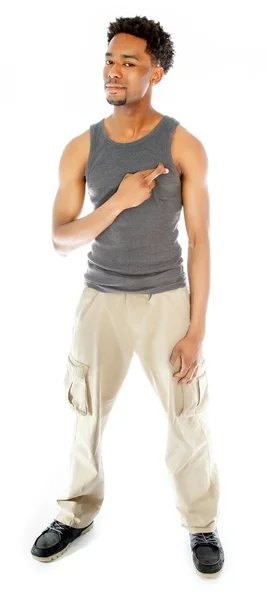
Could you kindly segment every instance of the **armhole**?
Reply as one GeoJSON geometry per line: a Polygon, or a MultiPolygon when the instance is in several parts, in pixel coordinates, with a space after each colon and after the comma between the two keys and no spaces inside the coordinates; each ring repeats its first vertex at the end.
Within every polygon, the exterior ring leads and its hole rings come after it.
{"type": "Polygon", "coordinates": [[[173,122],[175,124],[170,128],[167,143],[166,153],[168,160],[172,166],[175,174],[177,176],[177,180],[181,182],[182,172],[181,175],[180,175],[174,162],[173,159],[171,151],[172,142],[175,131],[180,123],[180,122],[175,119],[173,122]]]}
{"type": "Polygon", "coordinates": [[[92,124],[89,128],[89,150],[87,147],[87,157],[85,166],[84,175],[85,180],[87,180],[87,173],[88,175],[92,154],[92,153],[94,145],[94,128],[92,124]]]}

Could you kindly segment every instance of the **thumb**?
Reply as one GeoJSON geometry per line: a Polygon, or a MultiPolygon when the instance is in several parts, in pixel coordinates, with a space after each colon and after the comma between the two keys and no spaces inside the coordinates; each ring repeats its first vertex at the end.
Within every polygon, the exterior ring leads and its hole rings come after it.
{"type": "Polygon", "coordinates": [[[179,362],[178,358],[180,358],[180,363],[179,365],[178,363],[179,370],[182,366],[182,354],[180,349],[179,348],[175,348],[172,353],[171,355],[170,362],[174,365],[177,361],[179,362]]]}

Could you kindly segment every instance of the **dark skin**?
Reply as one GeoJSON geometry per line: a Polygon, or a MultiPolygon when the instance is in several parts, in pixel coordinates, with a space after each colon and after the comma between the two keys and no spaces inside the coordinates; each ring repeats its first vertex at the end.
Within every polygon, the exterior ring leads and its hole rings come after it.
{"type": "MultiPolygon", "coordinates": [[[[209,196],[207,183],[208,160],[203,144],[180,124],[173,135],[171,150],[173,161],[181,178],[185,225],[188,236],[188,275],[190,287],[190,323],[187,333],[174,347],[169,361],[178,369],[172,375],[178,377],[178,384],[191,383],[201,372],[201,365],[203,358],[202,345],[205,334],[205,326],[210,284],[209,208],[209,196]]],[[[152,66],[150,57],[145,51],[147,41],[129,34],[117,34],[110,42],[107,52],[113,54],[105,57],[105,66],[103,72],[104,84],[111,83],[124,86],[113,95],[105,88],[107,102],[114,107],[114,113],[105,120],[105,127],[110,138],[116,141],[127,142],[135,141],[150,132],[161,119],[163,115],[154,110],[151,103],[153,87],[161,82],[164,72],[160,65],[152,66]],[[136,59],[123,57],[122,54],[135,55],[136,59]]]]}
{"type": "Polygon", "coordinates": [[[105,88],[107,102],[114,107],[114,111],[109,120],[108,126],[110,131],[115,133],[117,137],[128,142],[133,141],[146,134],[161,118],[161,114],[154,110],[151,105],[151,101],[153,84],[159,83],[162,78],[164,73],[162,67],[152,67],[149,55],[145,53],[146,41],[128,34],[117,34],[111,41],[106,52],[113,55],[104,57],[106,63],[103,72],[104,84],[111,83],[122,85],[124,89],[119,89],[114,95],[109,93],[108,89],[105,88]],[[137,59],[121,57],[121,54],[135,55],[137,59]]]}

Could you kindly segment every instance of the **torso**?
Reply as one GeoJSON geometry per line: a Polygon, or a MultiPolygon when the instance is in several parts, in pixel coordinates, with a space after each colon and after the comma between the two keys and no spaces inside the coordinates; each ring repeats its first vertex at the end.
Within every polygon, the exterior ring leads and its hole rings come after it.
{"type": "MultiPolygon", "coordinates": [[[[186,130],[179,124],[176,128],[173,135],[172,139],[171,148],[171,153],[174,164],[176,167],[178,175],[181,176],[182,174],[182,170],[180,165],[181,141],[180,137],[181,135],[181,131],[185,132],[186,130]]],[[[84,169],[89,158],[90,150],[90,128],[80,135],[82,146],[82,152],[84,159],[84,169]]],[[[157,125],[162,119],[163,115],[159,113],[156,113],[156,116],[142,133],[131,141],[136,141],[140,139],[151,132],[157,125]]],[[[114,141],[123,143],[127,143],[127,141],[121,137],[115,136],[112,132],[110,128],[110,117],[104,120],[104,126],[107,134],[110,139],[114,141]]]]}

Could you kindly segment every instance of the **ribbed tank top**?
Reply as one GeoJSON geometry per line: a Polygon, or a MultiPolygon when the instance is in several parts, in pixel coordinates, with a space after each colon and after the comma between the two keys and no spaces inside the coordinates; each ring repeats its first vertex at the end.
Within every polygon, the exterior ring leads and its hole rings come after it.
{"type": "Polygon", "coordinates": [[[135,141],[128,143],[115,142],[108,137],[104,127],[104,119],[90,126],[90,151],[85,170],[85,177],[90,200],[96,209],[109,199],[117,190],[125,174],[155,168],[160,161],[169,169],[169,173],[158,176],[150,197],[138,206],[122,211],[108,227],[93,240],[91,248],[87,255],[87,271],[84,275],[84,284],[102,292],[157,293],[186,286],[187,282],[184,270],[181,247],[178,241],[178,224],[182,208],[181,181],[171,155],[171,143],[173,134],[179,122],[175,118],[164,115],[159,123],[150,133],[135,141]]]}

